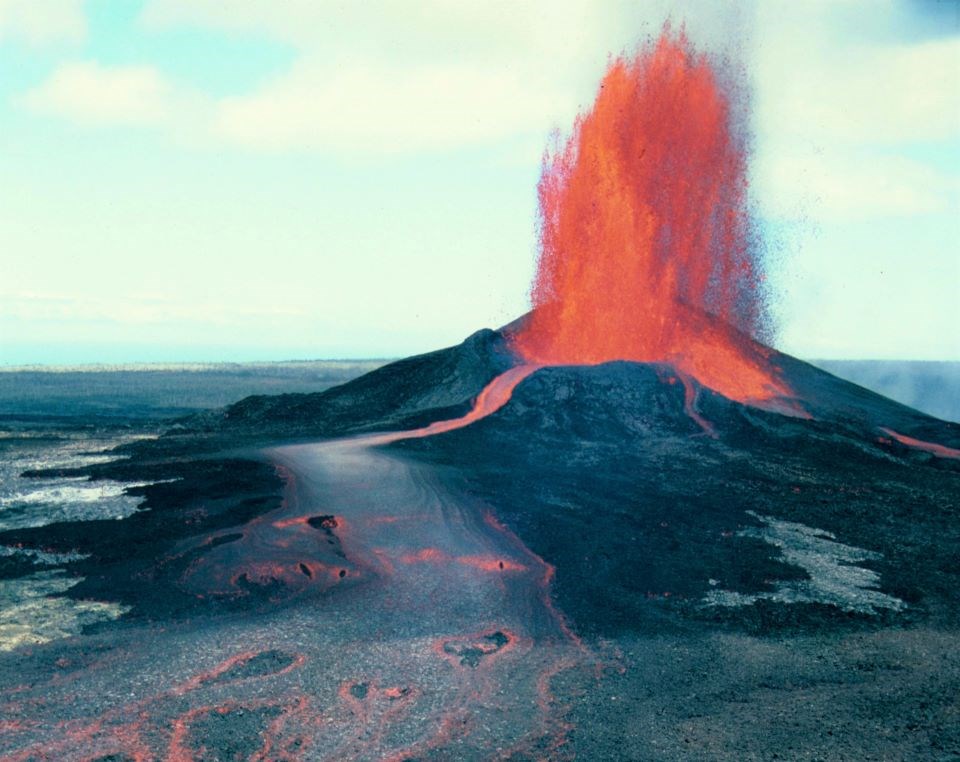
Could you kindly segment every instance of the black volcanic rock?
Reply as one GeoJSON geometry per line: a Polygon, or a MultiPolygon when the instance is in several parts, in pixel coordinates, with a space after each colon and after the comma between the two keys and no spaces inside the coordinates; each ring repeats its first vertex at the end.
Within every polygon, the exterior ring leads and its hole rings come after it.
{"type": "MultiPolygon", "coordinates": [[[[132,607],[132,614],[155,619],[177,617],[211,607],[209,601],[202,601],[182,588],[181,577],[186,569],[204,558],[219,544],[242,535],[229,533],[281,505],[283,482],[271,464],[238,458],[203,458],[178,460],[148,466],[124,461],[118,468],[145,479],[161,479],[158,483],[128,489],[128,493],[145,496],[140,510],[121,520],[109,519],[60,522],[37,527],[14,529],[0,533],[0,544],[57,553],[80,553],[83,557],[64,565],[84,580],[69,591],[73,597],[115,601],[132,607]]],[[[17,577],[33,569],[23,567],[8,574],[17,577]]],[[[222,603],[230,605],[238,601],[225,598],[222,603]]]]}
{"type": "MultiPolygon", "coordinates": [[[[180,581],[185,569],[214,550],[227,534],[217,534],[243,525],[280,505],[282,482],[271,465],[249,452],[253,445],[297,439],[334,437],[369,431],[413,428],[468,412],[472,399],[495,377],[515,363],[500,333],[482,329],[457,346],[393,362],[347,383],[319,393],[248,397],[222,410],[184,418],[159,439],[140,440],[117,449],[128,458],[79,468],[57,468],[26,472],[31,477],[59,476],[155,483],[127,490],[144,496],[143,509],[121,520],[62,522],[45,526],[0,532],[0,544],[56,552],[78,552],[89,557],[66,565],[86,578],[68,594],[121,602],[133,606],[135,614],[157,617],[187,614],[210,604],[182,591],[180,581]]],[[[249,588],[259,595],[222,595],[221,604],[254,605],[258,597],[276,601],[285,591],[249,588]]],[[[19,577],[40,568],[26,555],[0,565],[0,577],[19,577]]],[[[338,554],[339,542],[318,515],[315,529],[331,535],[331,546],[324,552],[338,554]]]]}
{"type": "Polygon", "coordinates": [[[250,396],[222,410],[193,415],[178,421],[159,443],[135,444],[127,448],[127,452],[173,454],[187,450],[209,450],[239,444],[310,438],[326,438],[365,432],[415,428],[436,421],[461,415],[469,410],[472,399],[495,377],[516,363],[500,333],[483,328],[458,345],[390,363],[349,382],[318,393],[250,396]]]}
{"type": "Polygon", "coordinates": [[[501,336],[492,330],[480,330],[457,346],[394,362],[342,385],[320,393],[249,397],[227,408],[224,414],[222,426],[225,431],[251,430],[261,433],[277,433],[286,429],[298,436],[315,434],[327,436],[364,431],[411,427],[437,418],[439,411],[466,411],[471,401],[488,382],[515,363],[501,336]]]}
{"type": "MultiPolygon", "coordinates": [[[[427,438],[402,441],[392,446],[448,467],[485,500],[529,547],[557,568],[556,592],[562,607],[582,630],[605,633],[706,618],[765,631],[785,626],[930,617],[954,624],[960,573],[954,550],[960,546],[960,462],[909,447],[884,435],[884,429],[954,448],[960,447],[960,426],[935,419],[775,351],[772,357],[810,419],[744,405],[704,388],[696,389],[696,417],[689,413],[683,382],[669,365],[616,362],[602,365],[542,368],[522,382],[502,410],[465,428],[427,438]],[[886,606],[835,605],[797,594],[811,571],[789,561],[784,535],[802,544],[805,531],[832,533],[838,552],[864,555],[862,568],[879,573],[886,606]],[[746,606],[708,605],[711,600],[749,600],[746,606]]],[[[66,524],[3,534],[0,541],[30,547],[93,553],[80,569],[89,579],[77,593],[118,591],[113,597],[131,601],[145,570],[173,544],[208,535],[214,524],[196,521],[195,506],[230,498],[210,491],[239,489],[237,507],[218,514],[216,529],[237,526],[276,505],[279,492],[275,475],[243,460],[205,460],[220,450],[242,455],[245,448],[266,443],[413,428],[464,414],[485,384],[516,363],[501,333],[484,329],[457,346],[395,362],[323,393],[249,397],[219,412],[184,420],[160,440],[139,442],[125,448],[130,458],[70,472],[126,480],[185,479],[181,485],[158,484],[141,488],[150,509],[119,522],[66,524]],[[218,475],[226,468],[257,474],[264,487],[227,485],[218,475]]]]}
{"type": "Polygon", "coordinates": [[[808,412],[816,419],[832,425],[841,426],[865,435],[881,428],[889,428],[918,439],[936,442],[956,449],[960,447],[960,424],[941,420],[853,383],[842,379],[810,364],[786,354],[774,352],[771,361],[781,368],[789,384],[808,412]]]}
{"type": "Polygon", "coordinates": [[[684,409],[684,388],[668,366],[619,362],[596,366],[543,368],[519,384],[507,406],[471,426],[429,438],[401,441],[391,446],[459,471],[468,486],[535,552],[556,567],[557,601],[580,631],[602,635],[657,630],[703,620],[767,633],[785,628],[833,626],[926,619],[948,626],[958,625],[957,595],[960,579],[956,550],[960,545],[960,461],[935,456],[877,436],[881,426],[957,448],[960,426],[938,421],[781,354],[777,359],[813,419],[794,417],[743,405],[701,388],[695,406],[714,431],[709,435],[684,409]],[[877,573],[879,583],[858,587],[853,578],[877,573]],[[829,586],[853,586],[830,594],[829,586]]]}
{"type": "MultiPolygon", "coordinates": [[[[404,458],[383,458],[351,442],[302,448],[304,461],[288,461],[259,449],[268,444],[419,426],[461,415],[490,380],[515,363],[500,333],[483,330],[457,347],[399,361],[323,394],[249,398],[217,413],[184,420],[165,436],[126,447],[127,459],[60,474],[157,482],[130,490],[146,497],[143,510],[121,520],[65,523],[0,533],[0,545],[90,554],[63,564],[68,575],[85,578],[62,596],[121,602],[133,608],[126,621],[97,625],[83,636],[17,653],[5,662],[4,685],[14,686],[12,731],[45,742],[51,712],[82,759],[108,759],[120,746],[87,747],[112,740],[101,729],[147,728],[146,740],[188,754],[249,756],[263,739],[306,707],[311,729],[351,709],[360,724],[352,739],[381,734],[388,716],[406,733],[411,716],[434,712],[410,685],[450,670],[469,691],[489,685],[499,658],[512,658],[508,680],[482,696],[501,717],[511,714],[497,702],[516,688],[518,671],[557,652],[563,657],[538,675],[534,702],[562,730],[557,744],[529,747],[537,758],[620,759],[946,759],[960,754],[955,697],[960,689],[960,520],[960,461],[904,445],[885,430],[958,449],[960,426],[936,420],[777,352],[770,355],[798,399],[773,411],[747,406],[703,388],[688,388],[668,364],[625,363],[540,369],[520,383],[504,408],[463,428],[387,446],[404,458]],[[522,566],[485,565],[497,556],[398,555],[396,569],[414,564],[416,584],[391,589],[392,566],[366,574],[353,511],[360,520],[383,519],[384,547],[419,549],[440,529],[523,549],[522,566]],[[118,677],[126,637],[140,639],[143,626],[156,635],[174,672],[184,642],[208,665],[149,702],[112,707],[118,685],[132,697],[153,670],[118,677]],[[436,604],[435,591],[459,593],[465,578],[484,602],[489,591],[519,591],[519,609],[548,617],[551,626],[529,644],[497,621],[502,609],[487,610],[449,637],[445,618],[456,608],[436,604]],[[380,685],[356,658],[367,644],[402,655],[407,629],[375,624],[394,612],[434,624],[396,675],[380,685]],[[406,474],[412,489],[393,501],[411,510],[402,524],[383,487],[406,474]],[[317,620],[347,612],[342,653],[326,638],[341,622],[317,620]],[[377,625],[360,643],[350,613],[377,625]],[[367,607],[384,591],[385,612],[367,607]],[[349,479],[328,481],[344,463],[349,479]],[[423,580],[440,583],[421,600],[423,580]],[[331,460],[310,460],[324,449],[335,452],[331,460]],[[94,722],[77,723],[74,704],[94,722]],[[389,465],[377,482],[372,464],[389,465]],[[271,625],[248,643],[262,619],[271,625]],[[440,511],[432,526],[424,505],[440,511]]],[[[443,732],[424,758],[474,758],[443,732]]],[[[64,758],[64,746],[53,746],[28,758],[64,758]]],[[[27,562],[0,575],[20,576],[36,569],[27,562]]],[[[453,727],[461,728],[464,706],[456,704],[453,727]]]]}

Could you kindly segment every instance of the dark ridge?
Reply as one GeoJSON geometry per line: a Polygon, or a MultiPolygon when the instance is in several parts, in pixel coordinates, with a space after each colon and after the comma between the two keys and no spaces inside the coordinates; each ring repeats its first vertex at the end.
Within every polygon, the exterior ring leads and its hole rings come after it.
{"type": "Polygon", "coordinates": [[[960,362],[954,361],[866,360],[811,360],[813,364],[839,377],[934,416],[949,421],[960,422],[960,362]]]}
{"type": "MultiPolygon", "coordinates": [[[[140,441],[117,448],[116,453],[134,457],[138,470],[152,459],[158,461],[271,442],[329,438],[364,432],[417,428],[438,420],[460,416],[468,411],[472,400],[492,379],[516,363],[501,333],[486,329],[476,332],[459,345],[390,363],[346,383],[321,392],[248,397],[225,408],[195,414],[175,421],[158,440],[140,441]]],[[[67,476],[90,475],[94,478],[113,478],[124,466],[109,463],[101,468],[62,469],[31,472],[35,476],[56,475],[67,476]]]]}
{"type": "Polygon", "coordinates": [[[391,363],[344,384],[320,393],[249,397],[225,409],[213,430],[236,435],[252,434],[258,437],[307,436],[338,436],[349,433],[411,427],[434,420],[452,410],[462,411],[488,382],[515,363],[500,335],[488,328],[475,333],[460,345],[391,363]]]}
{"type": "MultiPolygon", "coordinates": [[[[132,615],[154,619],[183,616],[201,609],[209,609],[210,603],[185,590],[179,581],[186,568],[215,549],[239,541],[243,536],[241,530],[219,534],[223,530],[242,527],[249,521],[280,506],[283,483],[271,464],[234,458],[178,461],[150,465],[137,473],[135,463],[124,464],[135,478],[160,478],[177,480],[129,490],[146,496],[141,510],[121,520],[111,519],[57,523],[39,527],[0,532],[0,544],[58,553],[79,552],[90,556],[65,565],[68,570],[86,579],[65,594],[81,599],[113,601],[132,606],[132,615]]],[[[7,576],[18,576],[33,571],[24,559],[22,568],[10,571],[7,576]]]]}
{"type": "Polygon", "coordinates": [[[932,441],[954,448],[960,448],[960,423],[942,420],[832,374],[812,364],[783,353],[774,352],[771,360],[783,369],[786,379],[804,406],[815,418],[831,424],[847,426],[863,433],[885,427],[918,439],[932,441]]]}

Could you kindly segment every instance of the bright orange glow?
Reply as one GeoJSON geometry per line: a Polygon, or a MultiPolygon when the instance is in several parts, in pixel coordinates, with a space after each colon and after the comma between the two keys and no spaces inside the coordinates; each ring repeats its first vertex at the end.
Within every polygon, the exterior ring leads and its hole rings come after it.
{"type": "Polygon", "coordinates": [[[404,563],[410,564],[417,563],[441,563],[451,561],[451,556],[436,548],[426,548],[414,553],[404,554],[400,560],[404,563]]]}
{"type": "Polygon", "coordinates": [[[471,410],[465,415],[459,418],[435,422],[423,428],[379,437],[374,443],[394,441],[401,439],[426,437],[464,427],[497,411],[509,401],[514,390],[521,381],[538,369],[539,365],[520,365],[512,368],[494,378],[478,395],[471,410]]]}
{"type": "Polygon", "coordinates": [[[943,445],[914,438],[901,434],[888,428],[882,428],[881,430],[900,443],[913,448],[925,451],[940,457],[960,459],[960,449],[951,448],[943,445]]]}
{"type": "Polygon", "coordinates": [[[541,249],[532,295],[534,312],[512,338],[515,349],[531,364],[593,364],[616,359],[665,363],[732,399],[754,402],[790,395],[762,347],[750,339],[764,324],[763,280],[752,239],[746,194],[746,148],[737,132],[730,90],[706,57],[694,52],[685,36],[665,29],[659,40],[632,57],[612,61],[591,111],[579,117],[569,140],[545,161],[540,183],[541,249]]]}
{"type": "Polygon", "coordinates": [[[364,440],[370,446],[387,444],[406,439],[427,437],[465,427],[495,412],[508,403],[516,386],[541,366],[534,364],[523,364],[511,368],[495,377],[478,394],[470,411],[459,418],[438,421],[421,428],[406,431],[390,432],[369,437],[364,440]]]}

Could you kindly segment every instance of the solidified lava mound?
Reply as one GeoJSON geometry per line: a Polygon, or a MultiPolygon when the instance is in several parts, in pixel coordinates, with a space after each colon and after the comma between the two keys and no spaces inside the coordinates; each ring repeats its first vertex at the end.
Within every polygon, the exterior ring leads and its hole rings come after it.
{"type": "Polygon", "coordinates": [[[955,594],[960,574],[953,549],[960,543],[957,517],[960,503],[960,426],[930,417],[830,375],[797,359],[769,350],[807,416],[756,408],[697,385],[693,403],[676,370],[667,364],[626,362],[542,368],[519,384],[505,407],[472,425],[437,436],[399,441],[391,447],[455,469],[531,549],[557,568],[555,588],[560,606],[582,632],[611,634],[705,621],[757,631],[929,619],[956,626],[955,594]],[[885,431],[936,445],[933,450],[910,447],[885,431]]]}
{"type": "Polygon", "coordinates": [[[471,401],[489,382],[517,362],[504,338],[499,332],[486,329],[476,332],[460,345],[400,360],[389,364],[342,385],[317,393],[249,397],[213,414],[203,414],[182,420],[164,439],[175,446],[214,438],[220,433],[233,440],[241,437],[253,440],[274,441],[285,438],[330,437],[363,432],[413,428],[435,420],[455,417],[468,411],[471,401]]]}

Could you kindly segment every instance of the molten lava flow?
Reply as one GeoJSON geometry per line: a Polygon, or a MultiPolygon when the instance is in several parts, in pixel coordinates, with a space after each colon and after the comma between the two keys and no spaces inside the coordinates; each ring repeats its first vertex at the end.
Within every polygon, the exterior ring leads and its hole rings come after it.
{"type": "Polygon", "coordinates": [[[732,96],[706,57],[694,53],[684,35],[673,35],[667,27],[658,41],[631,59],[617,58],[609,67],[592,110],[578,119],[570,140],[545,161],[540,183],[541,249],[532,295],[534,311],[512,338],[514,346],[528,362],[543,364],[593,364],[617,359],[666,363],[732,399],[755,402],[790,394],[770,363],[767,350],[749,338],[764,326],[764,302],[760,288],[762,280],[747,207],[745,145],[737,133],[732,96]]]}
{"type": "Polygon", "coordinates": [[[404,439],[426,437],[464,427],[497,411],[509,401],[517,385],[541,366],[526,364],[513,367],[497,376],[480,391],[470,411],[465,415],[459,418],[435,422],[423,428],[380,435],[366,440],[370,444],[383,444],[404,439]]]}
{"type": "Polygon", "coordinates": [[[903,445],[928,452],[939,457],[960,459],[960,449],[951,448],[943,445],[918,439],[901,434],[889,428],[881,428],[882,431],[903,445]]]}

